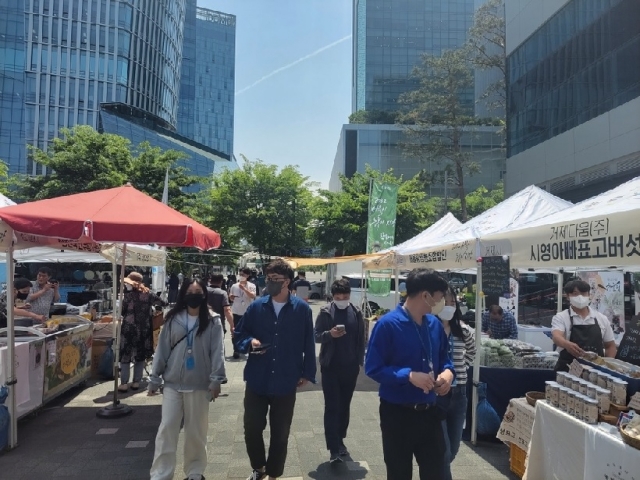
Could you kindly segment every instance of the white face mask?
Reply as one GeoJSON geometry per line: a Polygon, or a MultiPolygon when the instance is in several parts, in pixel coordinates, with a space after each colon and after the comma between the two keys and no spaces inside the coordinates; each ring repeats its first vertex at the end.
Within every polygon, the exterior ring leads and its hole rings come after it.
{"type": "Polygon", "coordinates": [[[438,315],[439,318],[444,321],[450,321],[453,317],[456,311],[456,307],[454,306],[445,306],[442,310],[438,315]]]}
{"type": "Polygon", "coordinates": [[[581,309],[586,307],[590,305],[590,300],[589,296],[579,295],[580,296],[570,297],[570,301],[571,305],[577,308],[581,309]]]}
{"type": "Polygon", "coordinates": [[[343,310],[341,309],[346,309],[349,305],[350,301],[348,300],[334,300],[334,303],[337,308],[343,310]]]}
{"type": "Polygon", "coordinates": [[[434,304],[436,305],[431,305],[428,300],[425,299],[425,303],[431,307],[431,314],[435,315],[439,315],[442,311],[444,308],[446,304],[444,297],[439,301],[434,304]]]}

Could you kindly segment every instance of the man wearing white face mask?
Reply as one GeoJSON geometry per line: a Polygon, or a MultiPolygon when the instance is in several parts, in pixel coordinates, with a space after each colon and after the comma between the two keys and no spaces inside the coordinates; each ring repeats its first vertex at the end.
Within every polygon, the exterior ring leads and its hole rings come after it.
{"type": "Polygon", "coordinates": [[[564,287],[564,292],[572,307],[554,316],[552,320],[552,337],[554,342],[558,347],[559,359],[556,365],[556,371],[568,371],[573,359],[582,357],[587,351],[596,353],[600,356],[615,357],[617,350],[610,321],[605,315],[590,308],[590,284],[581,280],[571,280],[564,287]]]}
{"type": "Polygon", "coordinates": [[[332,301],[320,310],[315,325],[315,341],[321,344],[319,359],[322,376],[322,387],[325,401],[324,424],[327,449],[330,451],[330,463],[340,463],[343,457],[349,454],[344,442],[349,424],[350,406],[360,369],[364,362],[365,340],[364,320],[361,311],[350,302],[351,289],[347,279],[338,279],[331,286],[332,301]]]}

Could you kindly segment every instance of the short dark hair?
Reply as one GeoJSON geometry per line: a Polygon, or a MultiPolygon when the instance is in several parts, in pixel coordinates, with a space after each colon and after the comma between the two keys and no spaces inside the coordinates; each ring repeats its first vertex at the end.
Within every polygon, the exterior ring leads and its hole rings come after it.
{"type": "Polygon", "coordinates": [[[251,275],[251,269],[247,267],[245,267],[240,269],[240,273],[243,274],[247,275],[247,276],[251,275]]]}
{"type": "Polygon", "coordinates": [[[586,282],[582,280],[578,279],[573,279],[566,283],[564,287],[564,293],[568,295],[569,294],[573,293],[575,289],[582,293],[590,293],[591,289],[590,285],[586,282]]]}
{"type": "Polygon", "coordinates": [[[37,272],[38,274],[43,273],[41,274],[45,274],[50,277],[52,275],[52,271],[50,268],[46,267],[40,267],[37,272]]]}
{"type": "Polygon", "coordinates": [[[424,291],[434,294],[436,292],[446,293],[449,288],[448,284],[434,269],[420,268],[415,268],[408,275],[406,280],[407,296],[412,297],[424,291]]]}
{"type": "Polygon", "coordinates": [[[306,276],[306,275],[305,271],[299,270],[298,272],[298,276],[304,276],[302,277],[306,276]]]}
{"type": "Polygon", "coordinates": [[[224,278],[222,274],[215,273],[217,274],[212,274],[210,277],[210,282],[213,284],[221,284],[224,278]]]}
{"type": "Polygon", "coordinates": [[[28,287],[32,287],[32,283],[28,279],[24,277],[19,277],[21,278],[15,278],[14,283],[14,287],[16,290],[20,290],[28,287]]]}
{"type": "Polygon", "coordinates": [[[331,286],[331,295],[340,294],[351,294],[351,288],[348,280],[343,278],[334,281],[331,286]]]}
{"type": "Polygon", "coordinates": [[[500,306],[496,304],[495,304],[488,306],[488,311],[492,313],[497,313],[501,315],[503,314],[503,308],[500,306]]]}
{"type": "Polygon", "coordinates": [[[267,275],[273,273],[280,274],[291,280],[294,278],[294,271],[292,267],[285,261],[281,259],[276,259],[267,266],[265,271],[267,275]]]}

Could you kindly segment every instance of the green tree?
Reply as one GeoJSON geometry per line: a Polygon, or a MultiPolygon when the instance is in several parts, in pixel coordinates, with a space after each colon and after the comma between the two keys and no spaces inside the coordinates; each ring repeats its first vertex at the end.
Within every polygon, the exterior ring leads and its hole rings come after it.
{"type": "Polygon", "coordinates": [[[280,169],[275,165],[269,165],[259,160],[250,162],[245,156],[242,168],[235,170],[228,169],[214,176],[212,187],[203,194],[198,210],[198,215],[206,224],[220,233],[223,239],[227,238],[227,247],[237,246],[244,240],[254,247],[256,251],[262,255],[278,255],[293,254],[301,247],[306,245],[306,231],[309,225],[312,195],[310,189],[316,186],[301,174],[296,166],[287,166],[280,169]]]}
{"type": "Polygon", "coordinates": [[[469,32],[469,38],[468,42],[470,59],[475,68],[481,70],[494,70],[499,72],[498,79],[487,87],[480,100],[486,102],[490,111],[506,112],[506,37],[504,5],[504,0],[489,0],[478,9],[475,13],[472,26],[469,32]]]}
{"type": "MultiPolygon", "coordinates": [[[[504,200],[504,187],[501,181],[490,190],[483,186],[480,187],[466,195],[466,201],[469,219],[474,217],[495,206],[504,200]]],[[[459,199],[454,199],[449,204],[449,211],[461,220],[462,217],[461,207],[459,199]]]]}
{"type": "Polygon", "coordinates": [[[129,140],[121,136],[110,134],[102,134],[89,126],[77,126],[71,129],[61,129],[61,137],[54,139],[46,152],[33,146],[29,148],[34,161],[46,167],[48,174],[39,176],[18,176],[15,181],[17,199],[24,201],[37,200],[121,186],[129,182],[140,190],[159,200],[162,196],[167,167],[169,169],[169,205],[180,210],[185,209],[190,195],[181,189],[197,184],[199,177],[189,176],[184,168],[176,165],[184,157],[183,153],[172,150],[164,151],[145,142],[133,148],[129,140]]]}
{"type": "Polygon", "coordinates": [[[378,110],[360,110],[349,115],[349,124],[395,124],[397,120],[397,112],[393,112],[378,110]]]}
{"type": "Polygon", "coordinates": [[[435,162],[443,165],[443,173],[456,187],[461,206],[462,221],[466,221],[468,217],[465,195],[465,178],[479,172],[479,164],[473,161],[471,153],[462,148],[462,136],[472,134],[471,126],[477,122],[473,119],[473,103],[463,100],[474,87],[472,72],[468,60],[468,51],[463,49],[445,51],[441,57],[423,54],[421,64],[414,69],[413,74],[419,85],[417,89],[401,95],[399,101],[405,108],[399,118],[399,123],[403,125],[406,139],[402,146],[405,154],[409,157],[418,159],[425,162],[435,162]]]}
{"type": "Polygon", "coordinates": [[[350,178],[341,175],[342,189],[339,193],[321,189],[314,202],[312,227],[309,232],[312,244],[320,246],[326,253],[333,250],[344,255],[365,253],[366,242],[370,185],[374,179],[399,185],[395,241],[396,244],[411,238],[426,228],[437,219],[435,207],[428,201],[425,191],[425,175],[418,175],[406,181],[393,175],[392,171],[381,173],[367,166],[365,173],[356,173],[350,178]]]}
{"type": "Polygon", "coordinates": [[[0,160],[0,194],[4,195],[8,197],[10,195],[9,191],[10,189],[10,185],[8,169],[8,165],[4,161],[0,160]]]}

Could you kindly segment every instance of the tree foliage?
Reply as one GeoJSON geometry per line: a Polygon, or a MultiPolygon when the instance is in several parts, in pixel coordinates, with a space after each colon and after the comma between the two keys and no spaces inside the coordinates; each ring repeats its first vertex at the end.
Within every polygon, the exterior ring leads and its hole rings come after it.
{"type": "Polygon", "coordinates": [[[9,195],[9,187],[10,183],[9,180],[8,165],[4,161],[0,160],[0,193],[8,197],[9,195]]]}
{"type": "Polygon", "coordinates": [[[436,220],[436,210],[432,204],[427,201],[426,188],[424,176],[419,175],[407,181],[393,175],[392,171],[381,173],[367,166],[366,173],[356,173],[350,179],[341,175],[342,189],[339,193],[321,189],[313,204],[314,220],[309,235],[312,244],[319,246],[326,252],[334,250],[343,254],[359,254],[365,252],[367,230],[370,187],[372,180],[378,180],[399,185],[395,241],[396,244],[414,236],[423,230],[436,220]]]}
{"type": "Polygon", "coordinates": [[[206,224],[220,233],[227,247],[238,246],[244,239],[262,255],[284,255],[296,253],[299,248],[306,245],[306,231],[311,220],[310,207],[312,196],[310,189],[316,186],[300,173],[296,166],[287,166],[280,169],[275,165],[269,165],[259,160],[251,162],[243,156],[244,163],[241,169],[224,171],[214,177],[212,187],[202,194],[203,198],[198,207],[198,215],[206,224]]]}
{"type": "Polygon", "coordinates": [[[467,211],[465,195],[465,178],[479,172],[479,164],[473,161],[471,153],[462,148],[462,135],[472,133],[473,117],[473,103],[464,100],[474,88],[473,78],[466,49],[448,50],[440,56],[424,54],[421,63],[413,70],[413,77],[418,81],[419,87],[415,90],[402,94],[399,101],[405,108],[398,120],[403,126],[406,139],[403,145],[403,150],[407,156],[426,162],[435,162],[443,165],[443,169],[456,186],[461,207],[463,221],[467,221],[467,211]]]}
{"type": "MultiPolygon", "coordinates": [[[[504,200],[504,187],[502,181],[494,186],[490,191],[487,187],[481,186],[472,192],[466,194],[466,199],[468,218],[470,219],[497,205],[504,200]]],[[[455,215],[459,219],[463,218],[459,199],[456,199],[449,202],[448,210],[455,215]]]]}
{"type": "Polygon", "coordinates": [[[504,10],[504,0],[489,0],[476,11],[472,26],[469,32],[468,49],[472,63],[477,70],[495,70],[499,73],[499,77],[494,83],[490,84],[482,95],[481,100],[486,102],[490,111],[506,112],[506,34],[504,10]]]}
{"type": "Polygon", "coordinates": [[[121,186],[129,182],[138,189],[161,201],[167,168],[169,168],[169,204],[176,209],[184,209],[189,195],[182,192],[181,188],[195,185],[198,181],[198,177],[188,175],[185,169],[176,165],[183,157],[182,153],[173,150],[163,151],[144,142],[133,149],[129,140],[121,136],[110,134],[101,134],[89,126],[77,126],[72,129],[61,129],[61,137],[54,140],[46,152],[34,147],[30,147],[30,152],[36,162],[46,167],[49,174],[38,176],[19,176],[16,180],[16,198],[22,201],[31,201],[121,186]]]}
{"type": "Polygon", "coordinates": [[[378,110],[359,110],[349,115],[349,124],[395,124],[398,117],[398,113],[394,112],[378,110]]]}

